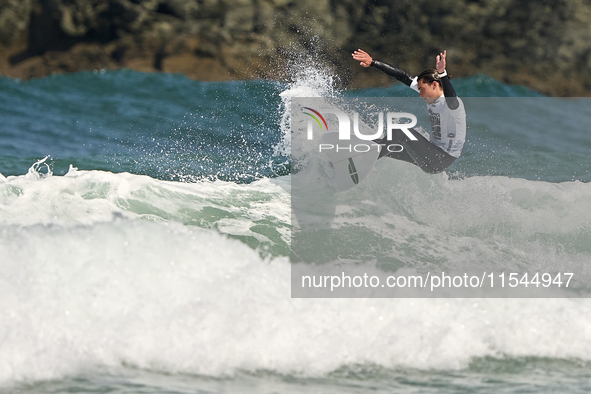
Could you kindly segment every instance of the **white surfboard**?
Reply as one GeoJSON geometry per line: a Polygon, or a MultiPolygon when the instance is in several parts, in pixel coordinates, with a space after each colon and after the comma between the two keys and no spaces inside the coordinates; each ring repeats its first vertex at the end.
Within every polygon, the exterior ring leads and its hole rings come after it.
{"type": "Polygon", "coordinates": [[[323,143],[333,145],[335,149],[322,150],[322,153],[326,153],[335,170],[334,186],[339,191],[343,191],[352,188],[358,184],[369,174],[379,155],[378,146],[371,141],[360,140],[352,135],[349,141],[339,140],[339,133],[333,132],[322,135],[323,143]],[[336,149],[337,145],[339,149],[336,149]]]}

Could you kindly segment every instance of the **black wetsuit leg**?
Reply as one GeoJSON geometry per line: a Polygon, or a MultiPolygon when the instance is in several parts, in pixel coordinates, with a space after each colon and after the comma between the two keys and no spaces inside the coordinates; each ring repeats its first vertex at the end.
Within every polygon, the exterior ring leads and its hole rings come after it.
{"type": "Polygon", "coordinates": [[[450,155],[442,149],[434,145],[417,131],[411,128],[410,130],[417,139],[416,141],[411,140],[401,131],[395,131],[390,141],[385,136],[383,139],[374,141],[382,145],[379,158],[387,156],[399,160],[407,161],[416,165],[421,168],[424,172],[431,174],[440,173],[449,167],[457,158],[450,155]],[[398,152],[399,149],[391,149],[395,152],[388,152],[387,146],[396,144],[402,146],[403,150],[398,152]]]}

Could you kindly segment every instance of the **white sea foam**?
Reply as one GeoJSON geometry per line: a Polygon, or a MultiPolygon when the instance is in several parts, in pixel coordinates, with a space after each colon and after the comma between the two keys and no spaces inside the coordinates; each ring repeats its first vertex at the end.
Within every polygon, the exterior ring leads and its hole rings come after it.
{"type": "Polygon", "coordinates": [[[113,173],[101,171],[80,171],[71,167],[66,176],[38,176],[33,168],[26,176],[11,176],[0,184],[0,225],[29,226],[37,224],[67,226],[87,225],[111,221],[121,217],[161,222],[170,221],[206,228],[215,228],[222,233],[236,236],[247,235],[269,245],[280,243],[287,245],[289,240],[289,180],[285,178],[265,179],[249,184],[238,184],[223,181],[192,183],[161,181],[145,176],[123,173],[113,173]],[[256,225],[280,234],[279,238],[268,239],[265,229],[256,232],[248,231],[256,225]]]}
{"type": "MultiPolygon", "coordinates": [[[[262,180],[246,186],[222,182],[189,184],[159,181],[142,175],[72,170],[66,176],[10,177],[0,182],[0,307],[4,314],[0,324],[0,382],[49,379],[104,367],[117,370],[123,365],[159,371],[222,376],[241,370],[268,370],[284,374],[322,376],[344,365],[371,363],[387,368],[464,369],[474,357],[515,357],[528,356],[591,360],[591,303],[585,299],[500,300],[494,299],[290,299],[290,265],[285,252],[265,258],[264,248],[289,242],[289,177],[262,180]],[[248,247],[244,237],[258,240],[261,246],[248,247]]],[[[486,264],[503,262],[526,267],[537,259],[547,264],[589,261],[585,233],[589,219],[589,185],[577,182],[554,184],[499,177],[478,177],[450,181],[445,175],[429,176],[404,163],[383,160],[361,186],[339,196],[334,225],[353,225],[378,230],[395,244],[392,255],[409,262],[427,256],[452,264],[457,260],[486,264]],[[352,201],[365,201],[363,212],[348,209],[352,201]],[[565,240],[582,233],[580,244],[568,244],[565,240]]]]}
{"type": "Polygon", "coordinates": [[[346,364],[372,363],[388,368],[457,369],[466,367],[472,358],[485,356],[502,357],[532,356],[589,360],[591,352],[589,300],[414,299],[290,299],[290,267],[286,257],[267,260],[242,243],[211,231],[170,224],[121,219],[111,223],[74,227],[3,227],[0,245],[1,267],[3,273],[0,300],[3,316],[0,332],[0,381],[50,379],[104,367],[117,369],[124,365],[164,372],[178,372],[219,376],[231,374],[238,370],[268,370],[280,373],[319,377],[346,364]]]}

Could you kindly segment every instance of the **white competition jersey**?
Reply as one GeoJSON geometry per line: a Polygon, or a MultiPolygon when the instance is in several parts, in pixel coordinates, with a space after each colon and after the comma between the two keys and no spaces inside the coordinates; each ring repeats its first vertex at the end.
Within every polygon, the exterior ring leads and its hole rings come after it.
{"type": "MultiPolygon", "coordinates": [[[[450,110],[443,94],[432,104],[428,104],[428,109],[431,121],[431,134],[430,141],[451,155],[457,158],[460,156],[466,137],[466,118],[464,105],[461,99],[457,97],[460,106],[454,110],[450,110]]],[[[415,76],[410,87],[414,90],[418,92],[418,86],[416,77],[415,76]]]]}

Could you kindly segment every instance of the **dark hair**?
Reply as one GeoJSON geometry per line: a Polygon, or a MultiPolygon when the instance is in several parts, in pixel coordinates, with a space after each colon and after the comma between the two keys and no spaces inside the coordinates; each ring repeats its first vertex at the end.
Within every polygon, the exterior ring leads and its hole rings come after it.
{"type": "Polygon", "coordinates": [[[424,81],[424,83],[431,84],[434,82],[438,82],[441,87],[441,79],[436,69],[429,69],[422,72],[422,73],[417,76],[417,81],[425,80],[424,81]]]}

